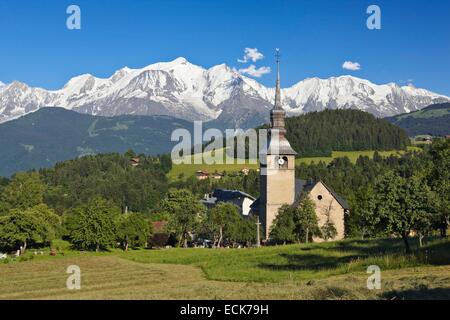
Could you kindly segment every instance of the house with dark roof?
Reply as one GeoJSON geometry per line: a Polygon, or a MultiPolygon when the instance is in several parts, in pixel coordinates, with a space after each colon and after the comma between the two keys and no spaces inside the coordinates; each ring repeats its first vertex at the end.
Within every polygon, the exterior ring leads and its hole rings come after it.
{"type": "Polygon", "coordinates": [[[196,172],[196,176],[197,180],[205,180],[209,178],[209,173],[205,171],[199,170],[197,171],[196,172]]]}
{"type": "Polygon", "coordinates": [[[248,216],[250,212],[250,208],[251,204],[255,201],[254,197],[244,192],[237,190],[215,189],[212,193],[206,194],[200,202],[206,206],[207,208],[211,208],[215,206],[221,202],[226,202],[235,204],[239,208],[240,214],[244,216],[248,216]]]}

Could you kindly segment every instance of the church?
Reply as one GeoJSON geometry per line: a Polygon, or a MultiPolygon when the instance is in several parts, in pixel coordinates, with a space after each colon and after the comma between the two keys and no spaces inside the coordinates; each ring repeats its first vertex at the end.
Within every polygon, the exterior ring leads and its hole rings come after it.
{"type": "MultiPolygon", "coordinates": [[[[310,181],[306,182],[295,178],[295,158],[297,154],[290,144],[286,137],[285,119],[286,113],[282,107],[281,100],[279,57],[277,49],[277,74],[274,106],[270,113],[270,126],[268,137],[267,151],[260,155],[260,198],[254,201],[251,206],[252,214],[259,216],[263,229],[263,237],[268,240],[273,222],[277,215],[280,207],[285,204],[294,205],[302,194],[307,194],[315,205],[316,214],[318,219],[319,227],[323,226],[326,222],[332,222],[336,228],[337,234],[332,240],[339,240],[345,237],[344,218],[349,211],[349,207],[345,201],[321,181],[315,182],[310,181]]],[[[317,242],[324,241],[318,238],[313,240],[317,242]]]]}

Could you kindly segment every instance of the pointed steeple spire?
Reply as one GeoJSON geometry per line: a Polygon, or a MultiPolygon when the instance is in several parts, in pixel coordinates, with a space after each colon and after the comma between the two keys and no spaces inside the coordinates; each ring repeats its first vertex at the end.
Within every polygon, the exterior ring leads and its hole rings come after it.
{"type": "Polygon", "coordinates": [[[275,100],[274,109],[282,109],[281,104],[281,98],[280,79],[280,66],[279,68],[280,60],[280,51],[277,47],[275,57],[276,57],[277,71],[276,87],[275,94],[275,100]]]}
{"type": "Polygon", "coordinates": [[[275,97],[275,101],[274,106],[270,112],[271,127],[269,131],[270,139],[269,143],[268,154],[274,154],[295,155],[296,153],[292,148],[286,138],[285,119],[286,113],[281,104],[280,74],[279,63],[280,59],[279,49],[276,49],[277,77],[276,84],[275,97]],[[273,133],[276,132],[275,139],[273,133]]]}

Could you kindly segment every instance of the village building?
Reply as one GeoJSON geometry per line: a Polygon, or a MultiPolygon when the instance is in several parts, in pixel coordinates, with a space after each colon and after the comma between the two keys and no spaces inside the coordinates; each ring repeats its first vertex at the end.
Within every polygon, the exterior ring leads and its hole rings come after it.
{"type": "Polygon", "coordinates": [[[239,208],[239,213],[244,216],[249,216],[251,210],[251,206],[255,199],[254,197],[248,194],[241,191],[236,190],[232,190],[216,189],[213,193],[205,194],[204,198],[200,201],[208,208],[212,208],[221,202],[226,202],[231,203],[235,205],[239,208]]]}
{"type": "Polygon", "coordinates": [[[216,180],[218,180],[222,179],[222,178],[224,175],[220,173],[219,173],[216,172],[212,174],[212,178],[216,180]]]}
{"type": "Polygon", "coordinates": [[[197,171],[196,172],[196,176],[197,180],[205,180],[209,178],[209,173],[205,171],[199,170],[197,171]]]}
{"type": "Polygon", "coordinates": [[[132,159],[131,157],[130,164],[132,167],[136,167],[140,165],[140,159],[136,157],[133,157],[132,159]]]}

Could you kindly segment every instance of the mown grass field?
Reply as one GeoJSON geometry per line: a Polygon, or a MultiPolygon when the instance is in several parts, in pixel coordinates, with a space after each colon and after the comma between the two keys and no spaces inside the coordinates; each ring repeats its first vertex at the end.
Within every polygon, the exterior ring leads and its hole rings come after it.
{"type": "Polygon", "coordinates": [[[180,249],[140,250],[125,252],[116,250],[105,253],[81,253],[73,251],[54,257],[45,255],[23,262],[0,263],[0,299],[420,299],[450,299],[450,241],[433,241],[414,256],[404,256],[401,242],[397,240],[375,240],[367,241],[347,240],[333,243],[240,249],[180,249]],[[377,264],[382,270],[382,290],[367,290],[367,265],[377,264]],[[70,290],[66,289],[67,267],[74,264],[81,268],[81,290],[70,290]]]}
{"type": "MultiPolygon", "coordinates": [[[[206,171],[210,173],[218,172],[221,173],[224,171],[229,172],[238,172],[245,168],[252,169],[257,169],[260,165],[253,163],[247,163],[241,164],[233,163],[234,159],[231,159],[228,163],[218,164],[182,164],[174,165],[168,175],[169,179],[176,180],[181,176],[185,178],[195,175],[195,172],[199,170],[206,171]]],[[[309,164],[313,162],[317,163],[321,161],[328,164],[335,158],[344,157],[348,157],[351,162],[355,163],[359,156],[367,156],[372,159],[375,151],[333,151],[331,157],[308,157],[296,159],[296,164],[305,163],[309,164]]],[[[379,154],[385,157],[392,155],[400,155],[406,152],[404,151],[392,150],[394,151],[380,151],[379,154]]],[[[408,147],[408,150],[413,151],[420,151],[421,149],[417,147],[408,147]]]]}

